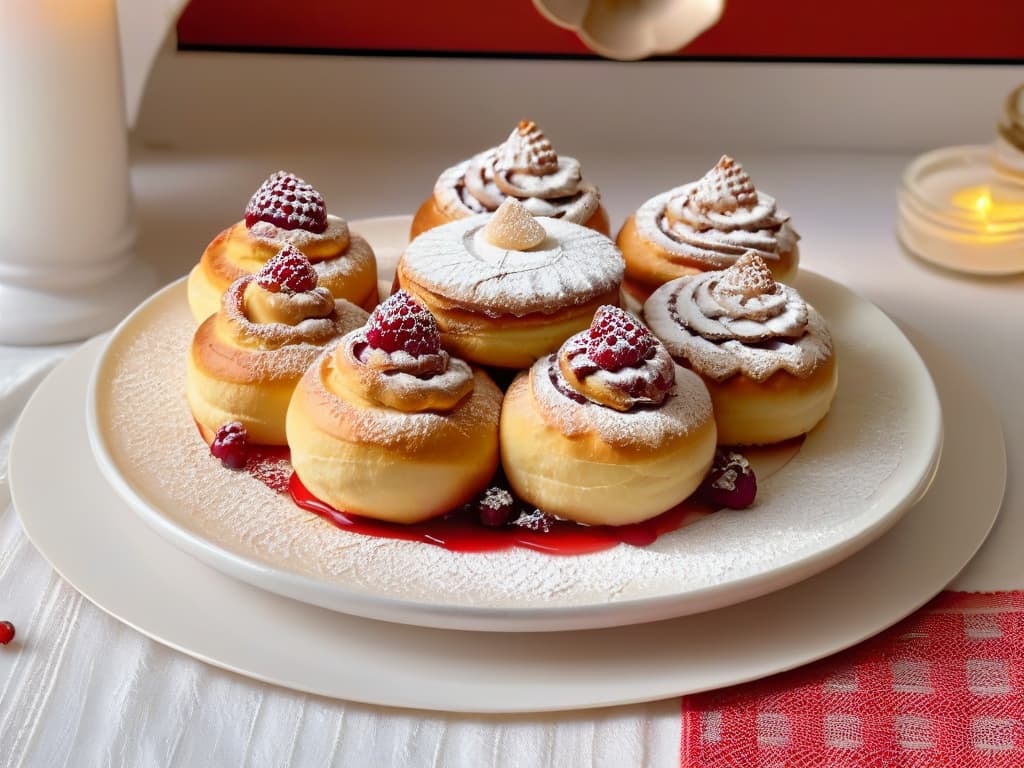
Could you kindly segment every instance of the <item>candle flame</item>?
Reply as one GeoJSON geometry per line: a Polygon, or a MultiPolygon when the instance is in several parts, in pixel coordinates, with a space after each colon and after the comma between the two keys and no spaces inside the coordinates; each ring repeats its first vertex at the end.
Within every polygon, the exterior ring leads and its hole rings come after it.
{"type": "Polygon", "coordinates": [[[992,207],[993,202],[989,190],[985,189],[976,199],[973,206],[980,216],[987,219],[988,214],[992,207]]]}
{"type": "Polygon", "coordinates": [[[988,213],[992,207],[992,197],[987,188],[978,197],[978,198],[974,203],[975,210],[980,214],[982,218],[988,218],[988,213]]]}
{"type": "Polygon", "coordinates": [[[985,227],[1004,226],[1019,227],[1024,226],[1024,193],[1015,189],[1008,190],[988,185],[979,185],[964,188],[957,191],[952,195],[951,202],[955,210],[966,212],[972,219],[985,227]]]}

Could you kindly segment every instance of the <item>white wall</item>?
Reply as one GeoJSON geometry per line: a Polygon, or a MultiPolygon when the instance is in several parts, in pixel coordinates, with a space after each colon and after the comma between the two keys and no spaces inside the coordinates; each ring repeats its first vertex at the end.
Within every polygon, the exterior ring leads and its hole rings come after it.
{"type": "Polygon", "coordinates": [[[1024,79],[1024,66],[653,62],[625,63],[597,60],[578,61],[307,56],[177,52],[167,47],[158,58],[142,103],[136,135],[146,143],[221,150],[289,145],[343,146],[375,150],[452,152],[452,159],[497,143],[522,116],[537,120],[560,151],[581,156],[589,151],[661,151],[794,149],[914,151],[947,144],[988,142],[1006,94],[1024,79]]]}

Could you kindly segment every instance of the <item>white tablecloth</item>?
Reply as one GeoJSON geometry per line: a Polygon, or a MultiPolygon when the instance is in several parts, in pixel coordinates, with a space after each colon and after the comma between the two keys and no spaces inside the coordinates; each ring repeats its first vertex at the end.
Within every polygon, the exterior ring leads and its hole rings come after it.
{"type": "MultiPolygon", "coordinates": [[[[479,717],[393,710],[302,695],[215,669],[153,642],[101,612],[63,582],[26,539],[11,504],[6,482],[7,447],[15,420],[35,384],[74,346],[53,348],[0,348],[0,614],[17,624],[17,642],[0,650],[0,764],[39,766],[355,765],[420,766],[671,766],[679,764],[680,700],[565,714],[505,717],[479,717]]],[[[757,155],[743,160],[759,185],[785,201],[803,238],[804,265],[850,285],[904,323],[926,334],[975,371],[1003,418],[1012,472],[1004,510],[991,541],[955,585],[969,590],[1024,586],[1024,569],[1014,552],[1024,526],[1024,498],[1012,470],[1024,457],[1024,406],[1016,391],[1024,377],[1019,335],[1024,328],[1021,278],[981,281],[933,270],[899,252],[893,236],[897,179],[908,156],[875,155],[757,155]]],[[[169,278],[182,273],[217,229],[237,217],[253,183],[284,162],[303,175],[333,178],[324,168],[344,163],[335,156],[192,158],[151,151],[137,157],[134,178],[140,201],[140,251],[169,278]]],[[[614,221],[620,221],[631,206],[682,173],[703,171],[706,158],[685,159],[669,170],[652,156],[603,158],[587,167],[596,177],[620,180],[606,199],[614,221]]],[[[322,189],[332,208],[351,218],[411,210],[422,190],[401,188],[374,191],[369,195],[339,183],[322,189]]],[[[435,159],[422,157],[403,172],[427,179],[435,159]]],[[[366,157],[366,168],[378,168],[385,158],[366,157]]],[[[348,159],[345,177],[361,173],[348,159]]]]}
{"type": "Polygon", "coordinates": [[[554,716],[479,717],[397,710],[336,701],[266,685],[212,667],[164,647],[104,614],[63,581],[28,541],[13,509],[7,484],[7,454],[16,418],[37,383],[74,347],[53,348],[0,348],[0,603],[0,619],[12,620],[18,630],[14,643],[0,650],[0,765],[57,766],[275,766],[583,766],[670,765],[679,757],[679,700],[554,716]]]}

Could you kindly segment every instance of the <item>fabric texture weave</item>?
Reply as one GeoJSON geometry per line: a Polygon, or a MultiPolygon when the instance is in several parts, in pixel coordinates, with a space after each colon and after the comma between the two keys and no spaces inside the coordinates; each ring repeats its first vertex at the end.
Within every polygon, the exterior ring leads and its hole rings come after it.
{"type": "Polygon", "coordinates": [[[917,768],[1017,768],[1024,765],[1024,592],[975,593],[943,592],[923,608],[890,629],[846,651],[813,664],[752,683],[684,698],[681,761],[682,768],[917,768]]]}

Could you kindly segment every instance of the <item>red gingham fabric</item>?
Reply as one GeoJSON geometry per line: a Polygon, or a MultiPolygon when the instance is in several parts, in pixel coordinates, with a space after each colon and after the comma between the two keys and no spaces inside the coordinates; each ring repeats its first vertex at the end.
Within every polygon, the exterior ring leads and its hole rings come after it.
{"type": "Polygon", "coordinates": [[[808,666],[748,684],[683,698],[681,768],[1024,768],[1024,591],[984,594],[945,592],[903,622],[851,649],[808,666]]]}

